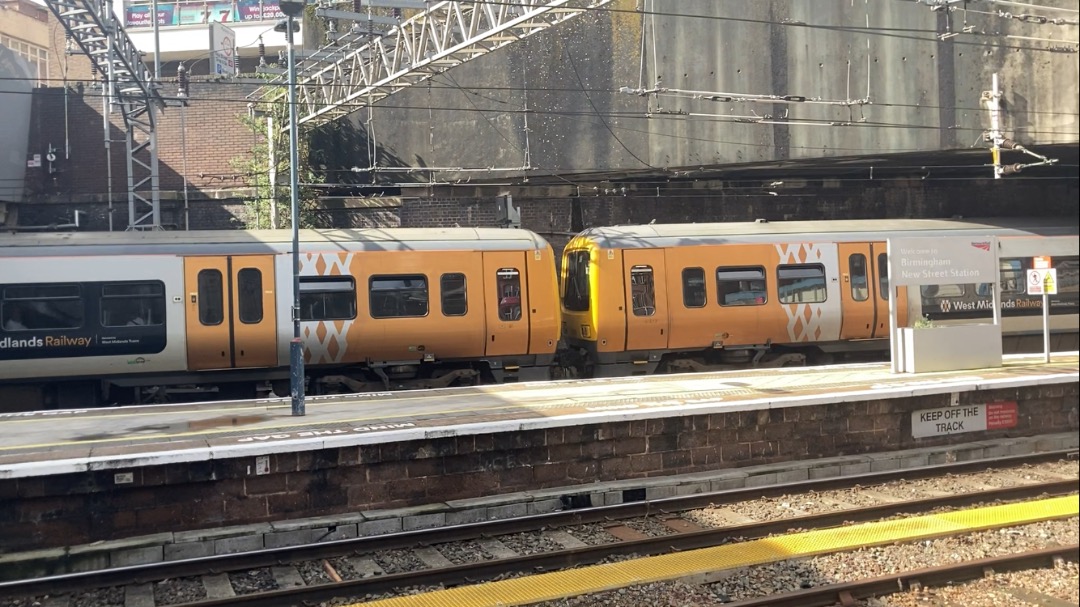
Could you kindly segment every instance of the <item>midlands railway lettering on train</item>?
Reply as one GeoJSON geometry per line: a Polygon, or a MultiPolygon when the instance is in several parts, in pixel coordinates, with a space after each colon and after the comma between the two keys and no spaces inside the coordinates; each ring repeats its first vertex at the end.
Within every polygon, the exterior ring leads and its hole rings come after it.
{"type": "Polygon", "coordinates": [[[89,347],[92,343],[92,338],[87,337],[48,336],[43,338],[37,337],[18,339],[7,337],[0,339],[0,348],[4,349],[23,348],[81,347],[89,347]]]}
{"type": "MultiPolygon", "coordinates": [[[[938,303],[942,313],[992,310],[993,306],[989,299],[985,299],[973,301],[969,301],[943,299],[938,303]]],[[[1036,309],[1041,308],[1041,301],[1036,299],[1032,300],[1018,299],[1009,299],[1001,302],[1000,308],[1004,310],[1017,309],[1036,309]]]]}
{"type": "Polygon", "coordinates": [[[0,338],[0,348],[4,349],[15,348],[39,348],[44,346],[44,341],[40,338],[35,337],[22,339],[17,339],[9,337],[0,338]]]}
{"type": "Polygon", "coordinates": [[[91,346],[92,338],[88,337],[78,337],[72,338],[65,336],[54,337],[50,336],[43,339],[46,347],[64,347],[68,346],[85,347],[91,346]]]}

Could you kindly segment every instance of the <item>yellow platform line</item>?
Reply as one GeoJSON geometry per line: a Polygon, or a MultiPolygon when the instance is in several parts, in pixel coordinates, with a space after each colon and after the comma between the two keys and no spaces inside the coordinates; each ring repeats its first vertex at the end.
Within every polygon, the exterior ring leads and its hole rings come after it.
{"type": "Polygon", "coordinates": [[[912,541],[1077,516],[1080,512],[1080,496],[1074,495],[1029,502],[1003,505],[812,531],[682,552],[555,572],[356,604],[350,606],[379,607],[510,607],[598,592],[634,585],[673,580],[691,575],[897,542],[912,541]]]}

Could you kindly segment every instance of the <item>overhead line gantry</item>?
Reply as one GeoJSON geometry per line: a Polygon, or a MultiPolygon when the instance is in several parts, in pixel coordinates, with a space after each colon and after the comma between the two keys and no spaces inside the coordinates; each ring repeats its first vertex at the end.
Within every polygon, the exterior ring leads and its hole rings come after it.
{"type": "Polygon", "coordinates": [[[96,71],[103,76],[104,92],[122,113],[126,133],[128,209],[129,215],[128,230],[161,229],[160,195],[155,111],[164,109],[165,101],[158,92],[158,86],[139,52],[116,17],[109,0],[45,0],[46,5],[65,29],[70,39],[87,55],[96,71]],[[150,197],[144,196],[148,185],[150,197]]]}
{"type": "MultiPolygon", "coordinates": [[[[426,9],[398,23],[385,35],[373,38],[365,32],[346,33],[333,42],[322,47],[297,64],[298,124],[321,125],[335,120],[459,65],[608,4],[612,0],[494,0],[427,2],[412,0],[364,0],[365,6],[426,9]]],[[[287,78],[279,75],[250,96],[262,102],[282,102],[287,94],[287,78]]],[[[346,18],[361,22],[370,19],[365,14],[319,9],[317,15],[346,18]]],[[[385,18],[373,19],[374,22],[385,23],[385,18]]]]}

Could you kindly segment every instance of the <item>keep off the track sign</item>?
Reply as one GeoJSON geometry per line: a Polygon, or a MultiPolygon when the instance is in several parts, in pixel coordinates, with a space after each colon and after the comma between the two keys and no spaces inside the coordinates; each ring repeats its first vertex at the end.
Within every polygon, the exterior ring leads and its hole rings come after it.
{"type": "Polygon", "coordinates": [[[949,407],[916,411],[912,413],[912,434],[913,438],[949,435],[970,432],[1005,429],[1015,427],[1018,422],[1018,410],[1016,401],[1005,401],[992,403],[949,407]]]}

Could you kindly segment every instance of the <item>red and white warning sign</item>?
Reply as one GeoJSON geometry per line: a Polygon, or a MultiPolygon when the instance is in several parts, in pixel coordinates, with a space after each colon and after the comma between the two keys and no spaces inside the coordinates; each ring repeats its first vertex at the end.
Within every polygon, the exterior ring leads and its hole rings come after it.
{"type": "Polygon", "coordinates": [[[1053,295],[1057,294],[1057,282],[1056,269],[1032,269],[1027,271],[1027,295],[1053,295]]]}

